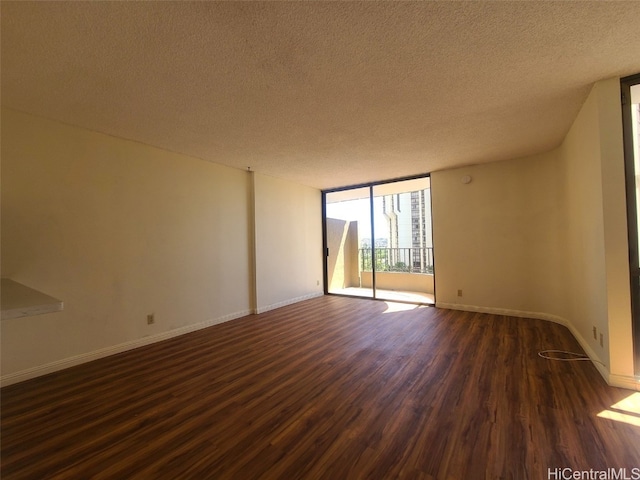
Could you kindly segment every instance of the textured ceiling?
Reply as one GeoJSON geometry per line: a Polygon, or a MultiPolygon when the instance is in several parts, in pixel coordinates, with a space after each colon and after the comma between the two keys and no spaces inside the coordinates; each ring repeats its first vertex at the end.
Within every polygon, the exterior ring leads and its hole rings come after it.
{"type": "Polygon", "coordinates": [[[640,2],[232,2],[1,2],[2,104],[11,108],[223,164],[284,178],[321,189],[428,172],[454,166],[515,158],[549,150],[561,142],[595,80],[640,72],[640,2]]]}

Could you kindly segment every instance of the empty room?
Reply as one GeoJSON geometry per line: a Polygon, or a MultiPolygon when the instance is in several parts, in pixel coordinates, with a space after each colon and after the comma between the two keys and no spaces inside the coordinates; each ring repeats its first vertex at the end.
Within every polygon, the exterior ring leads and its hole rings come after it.
{"type": "Polygon", "coordinates": [[[1,2],[1,191],[0,474],[3,479],[640,479],[640,200],[640,2],[429,2],[1,2]]]}

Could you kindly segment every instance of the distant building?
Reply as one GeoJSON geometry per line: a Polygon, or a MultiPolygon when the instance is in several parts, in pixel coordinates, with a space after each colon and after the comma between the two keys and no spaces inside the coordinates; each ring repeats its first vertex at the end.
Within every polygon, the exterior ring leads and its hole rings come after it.
{"type": "Polygon", "coordinates": [[[430,272],[433,264],[432,251],[431,210],[430,199],[430,188],[417,191],[382,196],[382,204],[383,212],[387,221],[389,243],[387,261],[391,268],[406,268],[414,272],[430,272]]]}

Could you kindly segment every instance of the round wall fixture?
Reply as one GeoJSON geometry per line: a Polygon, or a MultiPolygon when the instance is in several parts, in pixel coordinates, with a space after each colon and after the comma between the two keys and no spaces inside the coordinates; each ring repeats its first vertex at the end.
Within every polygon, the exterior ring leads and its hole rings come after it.
{"type": "Polygon", "coordinates": [[[472,181],[472,177],[470,175],[466,175],[461,178],[461,182],[464,184],[468,184],[472,181]]]}

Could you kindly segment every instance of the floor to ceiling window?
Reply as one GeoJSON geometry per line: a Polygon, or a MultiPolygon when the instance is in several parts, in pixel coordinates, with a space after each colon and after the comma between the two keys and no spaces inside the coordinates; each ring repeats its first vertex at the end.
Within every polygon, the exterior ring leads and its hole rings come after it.
{"type": "Polygon", "coordinates": [[[431,212],[430,177],[424,177],[377,183],[369,185],[323,192],[326,259],[325,265],[327,293],[358,296],[389,300],[429,304],[435,304],[434,271],[431,212]]]}
{"type": "Polygon", "coordinates": [[[632,301],[634,347],[635,365],[635,374],[640,376],[640,229],[640,94],[640,74],[622,79],[621,84],[623,99],[623,118],[627,192],[627,199],[631,291],[632,301]]]}

